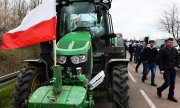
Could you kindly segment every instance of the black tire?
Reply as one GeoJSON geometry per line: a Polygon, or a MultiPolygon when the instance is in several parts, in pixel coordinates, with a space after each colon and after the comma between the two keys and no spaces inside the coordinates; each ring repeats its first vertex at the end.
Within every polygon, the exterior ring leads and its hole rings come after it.
{"type": "Polygon", "coordinates": [[[129,90],[128,82],[128,78],[127,65],[117,65],[113,67],[113,108],[129,108],[129,99],[128,88],[129,90]]]}
{"type": "Polygon", "coordinates": [[[41,77],[41,70],[38,68],[34,66],[30,66],[26,67],[27,68],[21,70],[20,74],[18,75],[17,80],[15,84],[14,95],[13,104],[14,108],[26,108],[25,102],[28,98],[30,94],[31,94],[40,86],[42,81],[40,77],[41,77]]]}

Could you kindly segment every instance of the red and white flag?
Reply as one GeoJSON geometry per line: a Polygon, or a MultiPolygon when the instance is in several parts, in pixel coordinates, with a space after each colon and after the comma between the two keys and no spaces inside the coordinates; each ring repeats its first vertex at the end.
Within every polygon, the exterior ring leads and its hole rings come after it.
{"type": "Polygon", "coordinates": [[[43,2],[34,9],[27,14],[21,23],[18,27],[2,35],[2,46],[0,46],[1,51],[2,50],[6,50],[11,49],[18,48],[41,42],[49,41],[51,40],[55,40],[56,38],[56,0],[43,0],[43,2]]]}

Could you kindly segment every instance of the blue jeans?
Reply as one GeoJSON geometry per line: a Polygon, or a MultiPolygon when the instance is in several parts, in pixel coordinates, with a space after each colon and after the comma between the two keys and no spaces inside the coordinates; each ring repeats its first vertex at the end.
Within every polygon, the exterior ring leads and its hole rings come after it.
{"type": "Polygon", "coordinates": [[[160,87],[159,88],[160,92],[161,92],[167,88],[169,85],[170,87],[169,88],[169,92],[168,97],[173,97],[174,95],[175,84],[176,76],[176,71],[175,70],[171,70],[169,71],[165,71],[164,75],[163,73],[164,81],[164,82],[162,86],[160,87]]]}
{"type": "Polygon", "coordinates": [[[154,83],[155,81],[155,76],[156,68],[156,64],[154,63],[144,63],[144,70],[143,77],[145,78],[148,74],[151,69],[151,83],[154,83]]]}

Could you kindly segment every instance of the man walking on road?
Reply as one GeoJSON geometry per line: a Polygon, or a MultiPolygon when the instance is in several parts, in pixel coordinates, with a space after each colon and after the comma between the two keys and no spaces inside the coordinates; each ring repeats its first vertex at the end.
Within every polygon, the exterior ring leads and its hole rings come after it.
{"type": "Polygon", "coordinates": [[[170,86],[169,89],[168,100],[175,102],[177,102],[177,101],[174,97],[175,82],[176,76],[176,71],[178,64],[177,64],[178,53],[177,49],[173,47],[173,38],[169,38],[167,41],[166,46],[167,47],[165,47],[161,49],[160,48],[159,57],[159,63],[160,73],[163,74],[164,80],[165,80],[164,84],[160,87],[157,88],[157,94],[160,98],[163,90],[164,91],[168,86],[170,86]]]}
{"type": "Polygon", "coordinates": [[[151,44],[143,50],[142,55],[144,62],[143,60],[144,64],[144,70],[142,78],[142,82],[143,82],[147,79],[146,77],[151,69],[151,85],[153,86],[157,86],[155,83],[155,77],[156,67],[156,63],[157,59],[158,51],[156,47],[154,47],[154,41],[152,40],[148,42],[151,44]]]}
{"type": "Polygon", "coordinates": [[[141,48],[141,43],[140,45],[139,41],[136,42],[135,51],[135,61],[136,59],[135,63],[138,63],[139,56],[141,51],[140,52],[141,48]]]}
{"type": "Polygon", "coordinates": [[[133,40],[129,46],[130,59],[130,62],[132,62],[132,60],[134,52],[134,43],[133,40]]]}
{"type": "MultiPolygon", "coordinates": [[[[135,71],[138,72],[138,69],[143,60],[142,57],[142,52],[145,47],[146,47],[145,42],[141,42],[143,43],[136,49],[140,52],[137,53],[139,53],[138,58],[138,62],[135,68],[135,71]]],[[[144,70],[144,65],[143,67],[143,72],[144,70]]]]}

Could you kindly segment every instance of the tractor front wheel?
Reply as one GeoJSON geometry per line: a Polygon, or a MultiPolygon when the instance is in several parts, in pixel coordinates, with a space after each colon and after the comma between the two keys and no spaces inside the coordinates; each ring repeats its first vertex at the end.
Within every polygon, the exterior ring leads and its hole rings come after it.
{"type": "Polygon", "coordinates": [[[16,83],[15,82],[14,97],[13,104],[14,108],[26,108],[25,102],[28,98],[30,94],[31,94],[40,86],[42,81],[41,80],[41,70],[35,66],[27,66],[26,68],[21,70],[20,74],[18,75],[16,83]]]}
{"type": "Polygon", "coordinates": [[[113,108],[129,108],[129,104],[128,102],[129,98],[128,89],[129,89],[128,82],[128,78],[127,65],[117,65],[113,67],[113,108]]]}

